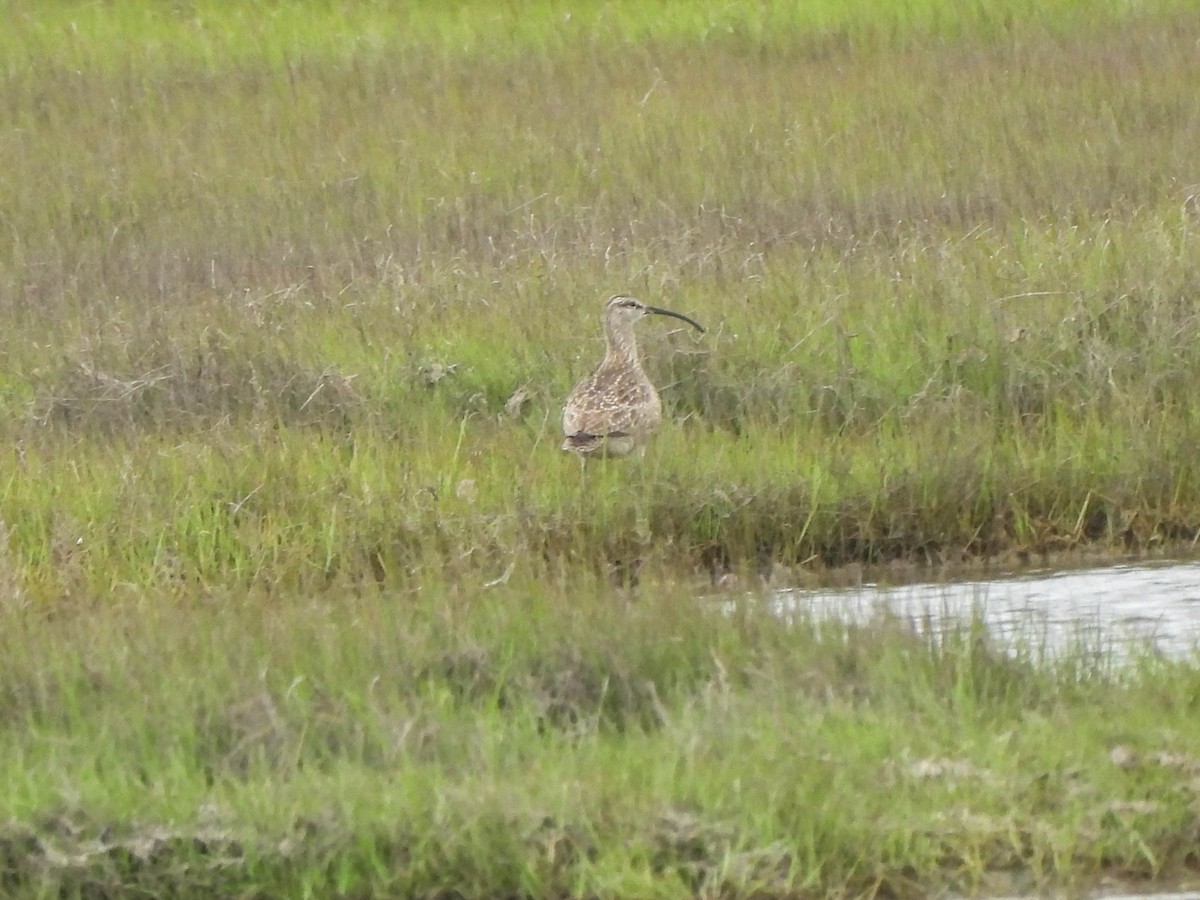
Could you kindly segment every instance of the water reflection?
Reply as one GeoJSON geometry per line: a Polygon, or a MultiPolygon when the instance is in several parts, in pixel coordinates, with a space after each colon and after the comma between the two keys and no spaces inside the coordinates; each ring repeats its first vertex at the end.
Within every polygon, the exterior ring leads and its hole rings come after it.
{"type": "Polygon", "coordinates": [[[819,621],[823,618],[860,621],[883,609],[912,619],[920,627],[942,628],[969,618],[977,609],[991,627],[993,634],[1005,641],[1034,641],[1054,649],[1083,640],[1088,647],[1111,646],[1117,649],[1149,645],[1169,655],[1193,654],[1200,645],[1200,562],[1112,566],[1073,571],[1038,572],[986,581],[914,584],[891,587],[868,584],[846,589],[796,590],[781,591],[775,598],[781,614],[803,610],[819,621]]]}

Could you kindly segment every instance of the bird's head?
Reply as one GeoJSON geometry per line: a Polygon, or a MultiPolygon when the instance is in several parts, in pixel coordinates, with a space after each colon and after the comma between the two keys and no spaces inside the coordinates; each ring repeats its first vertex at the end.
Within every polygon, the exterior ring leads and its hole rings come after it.
{"type": "Polygon", "coordinates": [[[607,299],[605,306],[605,321],[613,332],[618,333],[632,327],[633,323],[648,315],[662,315],[676,318],[686,322],[703,333],[705,329],[697,322],[686,315],[666,309],[645,304],[630,295],[618,294],[607,299]]]}

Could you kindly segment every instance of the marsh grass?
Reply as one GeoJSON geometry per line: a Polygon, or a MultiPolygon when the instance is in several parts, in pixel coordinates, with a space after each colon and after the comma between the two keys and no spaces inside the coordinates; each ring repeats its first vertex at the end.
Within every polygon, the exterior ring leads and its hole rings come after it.
{"type": "Polygon", "coordinates": [[[1194,398],[1200,377],[1198,22],[1187,3],[901,4],[661,4],[610,3],[588,7],[281,3],[251,10],[147,2],[0,8],[0,159],[0,441],[0,753],[4,754],[0,884],[6,894],[328,896],[923,896],[939,888],[1002,894],[1116,876],[1168,880],[1196,870],[1196,666],[1147,657],[1122,668],[1095,647],[1057,658],[999,652],[978,622],[938,643],[891,619],[834,632],[700,596],[710,582],[788,583],[824,566],[1023,557],[1080,547],[1138,553],[1193,543],[1200,525],[1194,398]],[[600,356],[599,304],[618,289],[696,316],[705,336],[647,321],[640,339],[669,416],[642,463],[580,466],[558,451],[560,400],[600,356]]]}
{"type": "Polygon", "coordinates": [[[976,622],[931,641],[895,618],[817,630],[799,619],[789,624],[748,599],[730,613],[678,589],[660,588],[621,604],[594,581],[564,600],[516,578],[489,593],[468,598],[445,590],[407,597],[276,598],[227,594],[183,604],[143,603],[11,617],[3,638],[3,753],[38,767],[6,767],[6,875],[12,890],[118,893],[158,885],[196,894],[214,889],[284,896],[298,888],[355,895],[589,895],[602,892],[696,895],[922,894],[937,885],[974,890],[1003,870],[1029,885],[1087,881],[1103,871],[1165,879],[1188,869],[1195,842],[1195,667],[1147,659],[1134,673],[1087,649],[1054,658],[1001,652],[976,622]],[[56,643],[77,648],[71,655],[42,652],[56,643]]]}
{"type": "MultiPolygon", "coordinates": [[[[1197,272],[1195,194],[1194,20],[1165,6],[1115,23],[1067,4],[1014,16],[1007,33],[922,6],[904,28],[829,9],[844,43],[794,23],[781,31],[744,9],[696,44],[694,10],[644,23],[625,6],[560,28],[534,18],[510,38],[539,48],[516,56],[460,38],[483,22],[467,7],[435,33],[365,4],[327,35],[298,15],[181,18],[152,3],[118,12],[22,13],[9,40],[25,42],[5,75],[14,173],[0,193],[10,239],[0,257],[0,302],[6,311],[3,427],[21,472],[0,498],[12,552],[38,583],[61,581],[50,546],[99,527],[86,558],[104,567],[133,543],[221,581],[231,572],[305,581],[319,555],[366,576],[410,568],[414,543],[435,562],[580,559],[611,566],[601,549],[628,541],[629,521],[651,522],[652,550],[688,566],[771,558],[781,567],[1054,551],[1092,541],[1134,550],[1192,540],[1200,517],[1190,464],[1197,272]],[[706,338],[648,327],[642,341],[673,420],[642,473],[598,475],[585,489],[554,452],[560,398],[601,353],[596,309],[618,287],[688,311],[711,327],[706,338]],[[285,534],[211,521],[231,510],[288,525],[285,534]],[[119,66],[107,56],[120,37],[148,48],[119,66]],[[197,529],[227,542],[215,559],[185,536],[197,529]],[[411,53],[383,50],[405,24],[411,53]]],[[[161,567],[144,549],[133,562],[142,581],[161,567]]]]}

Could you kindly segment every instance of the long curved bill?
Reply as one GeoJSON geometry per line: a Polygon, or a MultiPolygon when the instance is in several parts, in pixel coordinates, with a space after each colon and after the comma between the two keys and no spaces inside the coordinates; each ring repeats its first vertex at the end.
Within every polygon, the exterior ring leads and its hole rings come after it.
{"type": "Polygon", "coordinates": [[[669,316],[679,319],[688,323],[703,334],[706,329],[693,319],[683,314],[667,309],[647,305],[644,310],[648,313],[669,316]]]}

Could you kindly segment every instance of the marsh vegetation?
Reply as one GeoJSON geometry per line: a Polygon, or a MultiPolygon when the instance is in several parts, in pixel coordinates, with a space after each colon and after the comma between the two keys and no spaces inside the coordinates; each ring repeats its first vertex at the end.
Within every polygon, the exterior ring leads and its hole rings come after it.
{"type": "Polygon", "coordinates": [[[920,896],[942,888],[1086,886],[1101,877],[1176,878],[1198,869],[1197,668],[1148,656],[1126,668],[1085,647],[1063,659],[997,653],[978,623],[939,645],[890,620],[833,633],[778,621],[747,599],[731,617],[703,596],[729,572],[747,589],[842,565],[1017,559],[1076,548],[1139,553],[1191,543],[1200,533],[1197,391],[1200,380],[1200,21],[1187,3],[910,3],[882,15],[874,3],[595,5],[276,4],[246,9],[140,0],[119,4],[2,4],[0,238],[0,743],[4,756],[0,883],[11,893],[119,896],[125,891],[262,896],[920,896]],[[710,329],[701,340],[668,329],[640,336],[667,418],[642,462],[580,466],[559,449],[561,400],[603,350],[595,324],[602,299],[618,290],[693,315],[710,329]]]}

